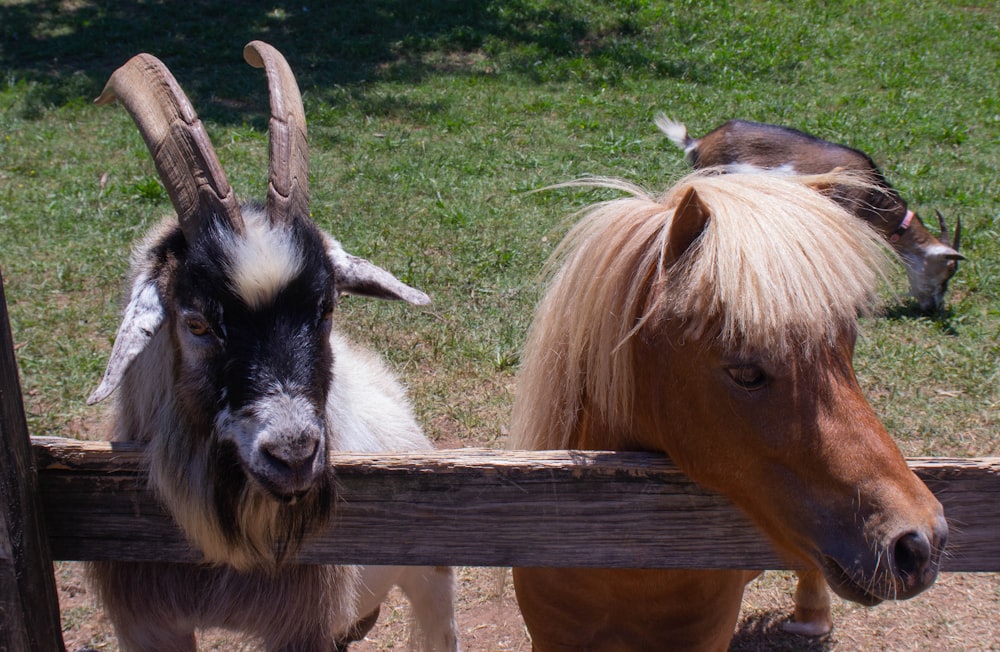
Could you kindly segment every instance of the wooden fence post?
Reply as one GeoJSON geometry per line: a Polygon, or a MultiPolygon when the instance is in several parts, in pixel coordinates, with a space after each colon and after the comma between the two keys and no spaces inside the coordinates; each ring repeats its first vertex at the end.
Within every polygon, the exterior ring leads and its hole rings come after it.
{"type": "Polygon", "coordinates": [[[26,422],[3,285],[2,272],[0,272],[0,650],[14,652],[61,652],[65,650],[62,635],[57,591],[38,489],[38,479],[26,422]]]}

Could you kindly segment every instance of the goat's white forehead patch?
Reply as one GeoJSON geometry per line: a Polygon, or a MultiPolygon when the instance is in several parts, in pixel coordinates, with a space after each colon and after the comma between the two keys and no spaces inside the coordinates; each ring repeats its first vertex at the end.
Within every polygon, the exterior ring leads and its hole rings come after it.
{"type": "Polygon", "coordinates": [[[227,235],[229,250],[229,277],[232,290],[251,308],[258,308],[272,301],[281,290],[302,271],[303,262],[299,248],[294,241],[291,231],[283,225],[272,226],[262,213],[248,211],[244,214],[245,232],[243,236],[227,235]]]}

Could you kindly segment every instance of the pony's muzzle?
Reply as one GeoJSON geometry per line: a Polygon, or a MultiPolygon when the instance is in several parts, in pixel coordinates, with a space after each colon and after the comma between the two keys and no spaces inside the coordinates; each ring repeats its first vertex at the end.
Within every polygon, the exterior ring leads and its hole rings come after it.
{"type": "Polygon", "coordinates": [[[826,555],[822,563],[822,569],[829,585],[840,597],[868,606],[876,605],[885,600],[903,600],[911,598],[928,588],[935,582],[939,571],[942,554],[947,541],[948,527],[943,515],[939,514],[923,526],[909,527],[887,536],[884,543],[868,548],[869,553],[858,556],[847,549],[842,549],[839,555],[826,555]]]}
{"type": "Polygon", "coordinates": [[[948,532],[947,524],[943,517],[938,520],[930,534],[919,530],[906,531],[895,538],[889,549],[891,564],[891,570],[898,586],[898,597],[902,599],[911,597],[929,587],[935,580],[939,570],[941,554],[945,546],[948,532]]]}

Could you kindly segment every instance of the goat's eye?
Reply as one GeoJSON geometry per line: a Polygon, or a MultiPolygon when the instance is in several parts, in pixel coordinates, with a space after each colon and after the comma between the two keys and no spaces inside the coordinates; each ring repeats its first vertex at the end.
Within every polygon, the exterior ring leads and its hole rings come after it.
{"type": "Polygon", "coordinates": [[[764,388],[767,384],[769,379],[765,373],[760,367],[750,364],[739,365],[726,368],[726,371],[735,384],[748,391],[755,391],[764,388]]]}
{"type": "Polygon", "coordinates": [[[204,319],[197,317],[189,317],[186,321],[186,325],[190,333],[196,336],[203,336],[208,334],[212,331],[209,325],[204,319]]]}

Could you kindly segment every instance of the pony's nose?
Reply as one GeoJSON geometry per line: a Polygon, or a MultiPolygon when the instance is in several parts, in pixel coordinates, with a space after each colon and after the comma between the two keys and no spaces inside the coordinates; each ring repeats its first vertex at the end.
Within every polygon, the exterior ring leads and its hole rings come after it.
{"type": "Polygon", "coordinates": [[[920,532],[908,532],[897,539],[893,548],[894,554],[893,559],[897,573],[905,577],[919,576],[930,560],[931,548],[928,538],[920,532]]]}
{"type": "Polygon", "coordinates": [[[940,534],[935,533],[933,542],[925,532],[915,530],[904,533],[898,537],[892,546],[892,562],[894,574],[903,584],[903,593],[910,593],[918,591],[932,583],[937,575],[939,564],[939,551],[943,549],[946,532],[940,534]]]}

